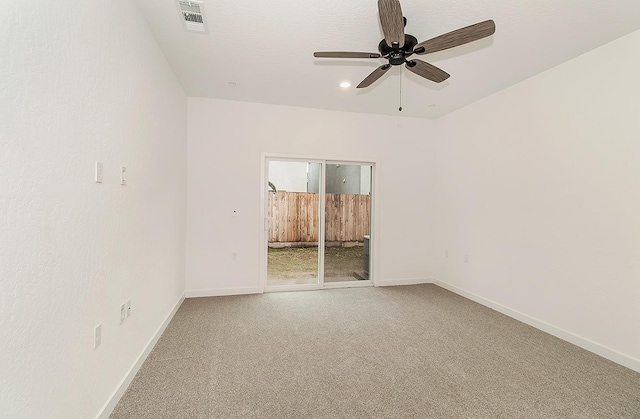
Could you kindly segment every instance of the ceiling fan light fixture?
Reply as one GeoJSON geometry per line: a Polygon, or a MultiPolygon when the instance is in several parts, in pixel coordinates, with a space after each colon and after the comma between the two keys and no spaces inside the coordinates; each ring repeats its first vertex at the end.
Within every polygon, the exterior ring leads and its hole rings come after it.
{"type": "MultiPolygon", "coordinates": [[[[451,76],[443,70],[425,61],[414,59],[409,59],[413,54],[422,55],[449,49],[485,38],[495,33],[495,23],[492,19],[457,29],[420,43],[414,36],[407,34],[404,30],[407,20],[403,15],[399,0],[377,0],[379,13],[380,23],[384,37],[378,45],[378,53],[338,51],[314,52],[314,58],[384,59],[389,62],[377,68],[355,87],[359,89],[368,87],[378,80],[393,66],[405,65],[408,70],[421,77],[436,83],[442,83],[451,76]]],[[[341,83],[341,87],[348,88],[341,83]]]]}

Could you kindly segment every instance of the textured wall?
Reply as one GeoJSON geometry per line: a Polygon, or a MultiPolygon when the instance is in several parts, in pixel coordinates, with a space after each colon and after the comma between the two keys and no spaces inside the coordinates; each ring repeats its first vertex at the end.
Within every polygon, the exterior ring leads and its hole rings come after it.
{"type": "Polygon", "coordinates": [[[186,186],[186,97],[136,8],[127,0],[79,2],[70,0],[3,3],[0,15],[0,414],[3,418],[91,418],[98,413],[184,291],[184,257],[186,186]],[[119,326],[119,305],[130,297],[134,314],[119,326]],[[93,183],[94,161],[104,162],[104,184],[93,183]],[[93,327],[100,322],[103,327],[102,346],[93,351],[93,327]],[[119,165],[128,166],[128,187],[119,186],[119,165]]]}
{"type": "Polygon", "coordinates": [[[376,280],[394,282],[427,279],[432,273],[427,256],[431,254],[432,237],[431,232],[433,204],[431,191],[434,163],[432,121],[408,118],[381,116],[198,98],[189,98],[189,168],[187,264],[187,292],[207,294],[233,292],[255,292],[260,289],[261,259],[260,195],[261,185],[261,153],[277,153],[298,155],[303,157],[328,156],[338,159],[376,159],[380,182],[375,199],[379,205],[375,214],[378,226],[374,240],[378,250],[376,280]],[[233,251],[237,252],[237,260],[230,260],[233,251]],[[238,210],[238,216],[232,217],[232,210],[238,210]]]}
{"type": "Polygon", "coordinates": [[[640,178],[637,171],[640,166],[640,84],[637,76],[640,72],[640,32],[636,32],[439,120],[441,134],[437,148],[437,215],[438,277],[448,283],[529,316],[578,337],[578,342],[640,371],[640,281],[640,178]],[[470,254],[470,263],[463,262],[464,254],[470,254]]]}

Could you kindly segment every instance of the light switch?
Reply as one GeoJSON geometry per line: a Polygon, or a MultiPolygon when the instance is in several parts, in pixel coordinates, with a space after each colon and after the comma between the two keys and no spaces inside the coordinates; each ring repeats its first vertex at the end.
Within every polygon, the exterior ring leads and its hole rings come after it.
{"type": "Polygon", "coordinates": [[[125,185],[126,187],[126,169],[128,169],[124,166],[121,166],[121,185],[125,185]]]}
{"type": "Polygon", "coordinates": [[[95,168],[95,182],[98,183],[102,183],[103,181],[103,163],[98,161],[96,161],[95,168]]]}
{"type": "Polygon", "coordinates": [[[98,324],[94,329],[94,349],[96,349],[101,343],[101,324],[98,324]]]}

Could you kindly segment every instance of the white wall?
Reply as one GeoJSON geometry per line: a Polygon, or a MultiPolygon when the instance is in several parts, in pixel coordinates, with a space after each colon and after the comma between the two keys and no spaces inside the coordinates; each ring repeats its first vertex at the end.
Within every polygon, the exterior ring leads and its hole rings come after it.
{"type": "Polygon", "coordinates": [[[269,164],[268,174],[269,172],[269,180],[274,184],[278,191],[299,192],[307,192],[307,183],[308,179],[307,168],[307,163],[300,162],[280,161],[271,161],[269,164]]]}
{"type": "Polygon", "coordinates": [[[5,2],[0,13],[0,327],[0,415],[4,418],[95,418],[184,292],[186,184],[186,97],[136,8],[127,0],[78,2],[69,0],[33,0],[26,10],[24,2],[5,2]],[[119,305],[130,297],[134,313],[119,326],[119,305]],[[104,184],[93,183],[94,161],[104,162],[104,184]],[[92,350],[94,325],[103,324],[102,346],[92,350]],[[128,186],[119,186],[119,165],[128,166],[128,186]]]}
{"type": "MultiPolygon", "coordinates": [[[[371,179],[372,171],[370,166],[361,166],[360,181],[361,182],[360,189],[360,194],[367,194],[371,193],[371,179]]],[[[429,171],[429,173],[433,173],[433,171],[429,171]]]]}
{"type": "Polygon", "coordinates": [[[187,239],[187,295],[207,295],[227,293],[256,292],[260,291],[261,225],[260,213],[261,167],[262,153],[284,153],[310,157],[369,158],[377,160],[380,179],[377,241],[379,253],[377,279],[381,281],[424,280],[430,276],[431,269],[423,256],[431,251],[431,219],[430,182],[434,165],[432,148],[431,121],[239,102],[196,98],[189,98],[188,196],[187,239]],[[231,261],[231,252],[237,252],[237,260],[231,261]],[[233,210],[238,210],[238,216],[232,217],[233,210]]]}
{"type": "Polygon", "coordinates": [[[442,281],[539,321],[538,325],[565,337],[640,371],[640,175],[640,82],[640,32],[636,32],[443,118],[438,121],[441,135],[437,143],[437,277],[442,281]],[[464,254],[470,254],[470,263],[463,263],[464,254]],[[445,250],[449,250],[449,259],[444,258],[445,250]]]}

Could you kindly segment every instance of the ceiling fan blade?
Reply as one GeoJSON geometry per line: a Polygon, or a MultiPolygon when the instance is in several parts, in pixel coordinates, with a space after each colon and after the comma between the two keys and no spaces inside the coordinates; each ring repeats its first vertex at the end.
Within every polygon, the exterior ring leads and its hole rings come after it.
{"type": "Polygon", "coordinates": [[[355,52],[314,52],[314,57],[321,58],[379,58],[382,56],[377,53],[355,52]]]}
{"type": "Polygon", "coordinates": [[[427,79],[438,83],[442,82],[450,77],[450,75],[441,69],[433,65],[423,61],[419,60],[414,60],[406,62],[406,68],[416,74],[427,79]]]}
{"type": "Polygon", "coordinates": [[[479,23],[455,30],[423,42],[417,44],[414,48],[414,52],[421,55],[440,51],[462,45],[487,37],[495,33],[495,24],[493,20],[488,20],[479,23]]]}
{"type": "Polygon", "coordinates": [[[356,88],[365,88],[371,85],[381,77],[391,68],[391,64],[384,64],[376,69],[363,80],[356,88]]]}
{"type": "Polygon", "coordinates": [[[390,46],[393,46],[393,43],[397,43],[399,47],[403,47],[405,42],[404,27],[404,21],[399,0],[378,0],[378,5],[380,20],[386,43],[390,46]]]}

